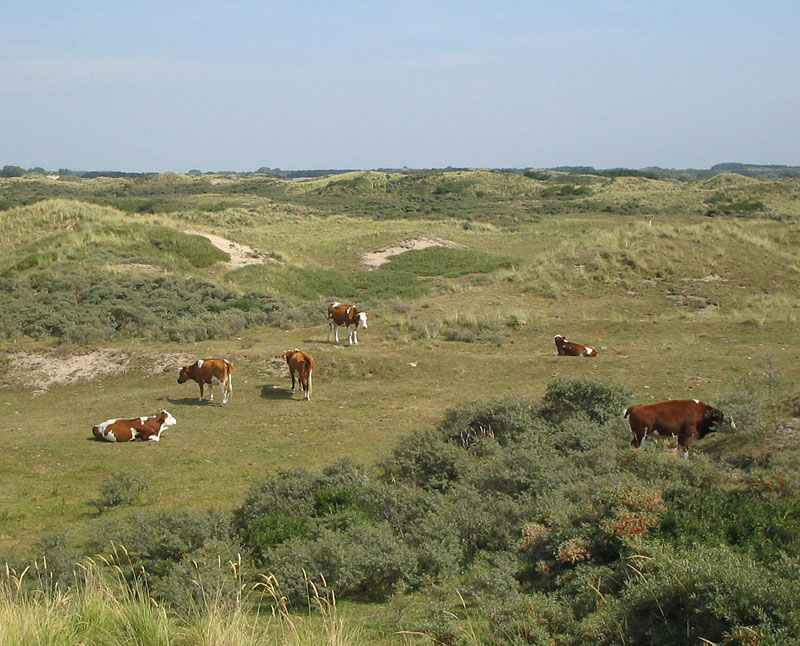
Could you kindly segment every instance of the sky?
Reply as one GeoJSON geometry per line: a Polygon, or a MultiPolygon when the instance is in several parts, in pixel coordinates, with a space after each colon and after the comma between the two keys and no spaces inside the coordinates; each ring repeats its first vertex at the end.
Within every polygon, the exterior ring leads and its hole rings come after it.
{"type": "Polygon", "coordinates": [[[800,3],[796,0],[660,0],[332,1],[140,1],[28,0],[0,3],[0,164],[32,168],[139,172],[252,171],[265,166],[287,170],[468,167],[509,168],[587,166],[598,168],[706,168],[721,162],[800,165],[800,3]]]}

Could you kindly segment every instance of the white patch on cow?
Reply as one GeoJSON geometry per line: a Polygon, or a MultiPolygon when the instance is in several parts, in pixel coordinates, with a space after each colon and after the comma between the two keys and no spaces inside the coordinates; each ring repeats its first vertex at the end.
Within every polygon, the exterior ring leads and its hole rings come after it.
{"type": "Polygon", "coordinates": [[[587,356],[591,356],[595,354],[595,350],[593,348],[587,347],[587,348],[586,352],[587,356]]]}
{"type": "Polygon", "coordinates": [[[147,421],[150,418],[148,417],[140,417],[139,419],[141,424],[144,425],[147,421]]]}
{"type": "Polygon", "coordinates": [[[335,307],[334,308],[340,305],[342,303],[338,302],[333,302],[331,305],[331,307],[335,307]]]}
{"type": "Polygon", "coordinates": [[[162,426],[162,429],[168,428],[170,426],[177,424],[176,418],[171,415],[167,410],[163,410],[160,412],[166,413],[167,416],[162,426]]]}
{"type": "Polygon", "coordinates": [[[196,363],[197,367],[200,368],[204,364],[204,360],[203,359],[199,359],[196,363]]]}
{"type": "Polygon", "coordinates": [[[698,399],[694,399],[691,401],[693,401],[697,404],[701,403],[700,402],[698,399]]]}
{"type": "Polygon", "coordinates": [[[160,439],[159,435],[155,434],[152,434],[148,439],[148,441],[153,441],[157,442],[161,440],[160,439]]]}
{"type": "Polygon", "coordinates": [[[367,329],[367,315],[365,312],[361,312],[358,316],[359,320],[358,323],[358,327],[362,328],[367,329]]]}

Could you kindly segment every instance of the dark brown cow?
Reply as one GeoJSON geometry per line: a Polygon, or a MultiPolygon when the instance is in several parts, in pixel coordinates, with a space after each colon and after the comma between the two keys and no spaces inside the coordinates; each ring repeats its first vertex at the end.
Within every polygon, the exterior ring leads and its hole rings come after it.
{"type": "Polygon", "coordinates": [[[204,385],[209,383],[209,401],[213,401],[213,385],[217,384],[221,389],[223,398],[222,403],[224,407],[232,393],[232,374],[235,366],[229,361],[219,358],[198,359],[195,363],[181,369],[178,379],[179,385],[191,379],[199,384],[201,402],[204,398],[204,385]]]}
{"type": "Polygon", "coordinates": [[[715,430],[716,426],[725,422],[735,429],[734,421],[721,411],[698,400],[674,400],[630,406],[623,415],[628,418],[633,436],[631,446],[641,447],[648,435],[653,434],[667,437],[676,436],[678,440],[678,451],[684,458],[688,458],[689,446],[692,442],[715,430]]]}
{"type": "Polygon", "coordinates": [[[137,439],[145,441],[159,441],[161,432],[167,428],[177,423],[175,418],[166,410],[162,410],[157,414],[146,417],[140,417],[128,419],[111,419],[93,427],[92,432],[97,439],[112,442],[122,442],[133,441],[137,439]]]}
{"type": "Polygon", "coordinates": [[[312,388],[312,375],[315,365],[314,358],[309,354],[301,352],[298,348],[284,353],[280,356],[286,360],[291,375],[292,383],[291,393],[295,392],[296,380],[304,394],[304,400],[310,400],[312,388]]]}
{"type": "Polygon", "coordinates": [[[584,344],[569,342],[561,335],[556,335],[554,339],[558,355],[581,356],[593,357],[597,355],[595,348],[584,344]]]}
{"type": "Polygon", "coordinates": [[[351,305],[335,302],[328,305],[328,326],[326,342],[330,340],[331,329],[335,330],[335,343],[339,343],[338,331],[340,326],[347,326],[349,334],[348,337],[350,345],[358,344],[357,333],[357,328],[362,328],[367,329],[367,314],[359,310],[355,305],[351,305]]]}

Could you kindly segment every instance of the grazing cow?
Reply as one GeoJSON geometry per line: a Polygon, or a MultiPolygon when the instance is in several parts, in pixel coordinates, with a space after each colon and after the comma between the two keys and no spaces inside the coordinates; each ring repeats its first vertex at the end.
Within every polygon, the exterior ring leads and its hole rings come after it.
{"type": "Polygon", "coordinates": [[[726,422],[734,429],[735,425],[732,419],[721,411],[697,400],[674,400],[631,406],[624,412],[624,417],[628,418],[633,436],[631,443],[632,447],[641,447],[647,436],[654,433],[664,437],[677,436],[679,454],[688,459],[689,446],[694,439],[698,439],[715,430],[717,425],[726,422]]]}
{"type": "Polygon", "coordinates": [[[304,395],[304,400],[310,400],[312,388],[312,375],[315,365],[314,358],[309,354],[301,352],[298,348],[284,353],[280,356],[286,360],[291,375],[292,383],[291,393],[295,393],[295,389],[296,379],[304,395]]]}
{"type": "Polygon", "coordinates": [[[339,344],[338,329],[341,326],[347,326],[349,333],[349,345],[358,344],[357,333],[357,328],[362,328],[367,329],[367,314],[359,310],[355,305],[351,305],[335,302],[328,305],[328,326],[326,342],[330,340],[331,329],[335,330],[335,343],[339,344]]]}
{"type": "Polygon", "coordinates": [[[556,335],[554,339],[558,355],[581,356],[593,357],[597,355],[597,351],[593,347],[578,343],[569,342],[561,335],[556,335]]]}
{"type": "Polygon", "coordinates": [[[232,374],[235,366],[225,359],[217,358],[198,359],[195,363],[181,369],[178,379],[179,385],[191,379],[199,383],[200,393],[200,401],[204,400],[204,385],[209,383],[209,401],[213,401],[213,385],[217,384],[221,389],[223,398],[222,405],[226,404],[232,393],[232,374]]]}
{"type": "Polygon", "coordinates": [[[93,427],[92,432],[96,439],[112,442],[125,442],[139,439],[145,441],[159,441],[161,433],[167,428],[177,423],[176,419],[166,410],[161,410],[158,414],[147,417],[140,417],[129,419],[111,419],[93,427]]]}

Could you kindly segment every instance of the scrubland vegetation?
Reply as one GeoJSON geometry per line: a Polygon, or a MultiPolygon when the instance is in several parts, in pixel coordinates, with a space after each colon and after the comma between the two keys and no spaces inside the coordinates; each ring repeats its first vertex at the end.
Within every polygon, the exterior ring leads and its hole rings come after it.
{"type": "Polygon", "coordinates": [[[0,644],[490,644],[795,644],[800,628],[799,350],[800,179],[722,174],[700,179],[568,173],[448,170],[417,172],[358,172],[305,179],[266,176],[14,177],[0,180],[0,333],[4,492],[0,497],[0,644]],[[651,442],[635,452],[621,411],[631,403],[693,397],[717,404],[738,422],[695,443],[689,461],[677,459],[674,444],[651,442]],[[166,406],[179,421],[158,443],[114,445],[91,441],[91,425],[109,417],[150,413],[166,406]],[[182,360],[223,355],[235,362],[233,400],[225,407],[198,403],[196,387],[174,383],[182,360]],[[354,348],[324,343],[327,300],[355,301],[371,318],[354,348]],[[317,357],[314,403],[293,398],[278,353],[297,346],[317,357]],[[460,245],[407,251],[368,271],[361,254],[422,235],[438,236],[460,245]],[[258,251],[258,262],[237,265],[200,232],[222,236],[258,251]],[[551,339],[556,332],[599,348],[598,358],[556,357],[551,339]],[[117,372],[81,370],[79,359],[102,350],[121,365],[117,372]],[[61,384],[43,378],[63,363],[77,366],[61,384]]]}

